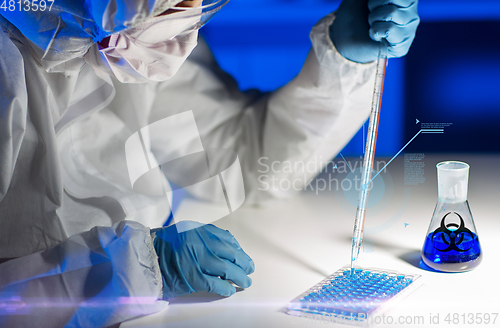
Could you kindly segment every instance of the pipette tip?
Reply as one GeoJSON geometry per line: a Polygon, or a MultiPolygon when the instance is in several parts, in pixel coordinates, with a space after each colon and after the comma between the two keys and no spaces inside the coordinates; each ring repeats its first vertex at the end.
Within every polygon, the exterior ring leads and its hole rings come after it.
{"type": "Polygon", "coordinates": [[[356,258],[355,253],[353,248],[353,253],[351,259],[351,261],[350,274],[353,275],[355,270],[356,258]]]}

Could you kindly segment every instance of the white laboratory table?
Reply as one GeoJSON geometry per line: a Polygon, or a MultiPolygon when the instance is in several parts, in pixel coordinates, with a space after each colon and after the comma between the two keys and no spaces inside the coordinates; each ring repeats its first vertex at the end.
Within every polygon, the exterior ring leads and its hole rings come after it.
{"type": "MultiPolygon", "coordinates": [[[[388,181],[386,187],[390,199],[381,199],[379,209],[376,204],[366,218],[365,228],[372,233],[366,237],[369,242],[360,256],[359,264],[363,267],[376,267],[421,275],[423,285],[395,306],[381,318],[377,319],[378,327],[500,327],[500,255],[500,221],[499,214],[500,155],[426,155],[424,171],[425,183],[412,186],[404,186],[404,160],[399,157],[387,167],[392,179],[392,193],[388,181]],[[471,272],[452,274],[427,271],[419,267],[420,253],[437,198],[436,163],[446,160],[460,160],[470,163],[469,200],[484,255],[481,265],[471,272]],[[490,314],[490,323],[484,323],[484,313],[490,314]],[[496,312],[499,317],[492,324],[496,312]]],[[[218,226],[232,232],[245,250],[255,261],[256,271],[251,276],[254,285],[228,298],[223,298],[206,294],[194,294],[173,299],[167,309],[160,313],[123,323],[120,327],[202,327],[206,328],[241,327],[292,327],[345,326],[325,321],[321,322],[289,316],[279,311],[289,301],[349,262],[355,208],[336,194],[343,191],[325,191],[319,192],[308,190],[293,199],[277,202],[262,208],[241,208],[229,216],[216,222],[218,226]]],[[[332,178],[335,174],[327,173],[318,178],[332,178]]]]}

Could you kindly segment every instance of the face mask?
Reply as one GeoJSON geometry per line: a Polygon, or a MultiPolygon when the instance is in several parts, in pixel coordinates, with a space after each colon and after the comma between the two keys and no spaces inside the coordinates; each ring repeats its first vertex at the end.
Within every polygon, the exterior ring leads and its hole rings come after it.
{"type": "Polygon", "coordinates": [[[85,60],[92,65],[97,74],[107,73],[116,77],[122,83],[134,83],[152,81],[164,81],[172,78],[197,44],[198,29],[201,25],[200,16],[201,10],[195,8],[189,10],[190,14],[176,17],[176,13],[152,18],[134,27],[110,36],[107,48],[97,44],[93,46],[85,56],[85,60]]]}

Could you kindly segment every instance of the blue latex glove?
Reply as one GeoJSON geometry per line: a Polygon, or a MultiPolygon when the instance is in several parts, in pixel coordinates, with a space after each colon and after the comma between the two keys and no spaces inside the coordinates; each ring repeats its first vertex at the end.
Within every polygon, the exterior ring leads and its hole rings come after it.
{"type": "Polygon", "coordinates": [[[237,289],[226,280],[230,280],[240,287],[246,288],[250,286],[253,281],[247,275],[254,272],[254,262],[242,249],[232,234],[211,224],[205,225],[190,221],[182,221],[174,226],[153,230],[156,234],[154,241],[154,247],[157,253],[163,280],[164,298],[173,297],[201,291],[215,293],[226,297],[234,294],[237,289]],[[181,231],[186,231],[178,233],[176,227],[181,231]]]}
{"type": "Polygon", "coordinates": [[[343,0],[336,13],[336,18],[330,28],[330,36],[340,54],[352,61],[362,63],[370,62],[377,59],[380,41],[385,38],[389,43],[388,58],[401,57],[406,55],[413,41],[420,20],[417,11],[418,0],[343,0]]]}

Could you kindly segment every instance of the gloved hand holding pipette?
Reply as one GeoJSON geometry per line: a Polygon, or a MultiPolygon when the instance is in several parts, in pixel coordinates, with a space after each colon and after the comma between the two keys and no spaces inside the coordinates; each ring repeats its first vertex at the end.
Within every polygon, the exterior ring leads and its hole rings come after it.
{"type": "Polygon", "coordinates": [[[386,39],[388,43],[388,58],[402,57],[406,55],[413,41],[420,20],[417,12],[418,0],[344,0],[338,8],[335,21],[330,28],[330,36],[338,51],[346,58],[354,62],[365,63],[376,60],[379,52],[379,41],[386,39]]]}
{"type": "Polygon", "coordinates": [[[406,55],[414,39],[416,30],[420,20],[417,11],[418,0],[343,0],[337,12],[337,17],[330,28],[330,36],[337,50],[346,58],[354,62],[365,63],[377,60],[377,66],[367,138],[362,173],[362,187],[359,194],[358,205],[355,217],[351,255],[351,274],[356,263],[363,238],[363,228],[369,191],[366,186],[370,183],[374,157],[380,110],[387,58],[400,57],[406,55]]]}

